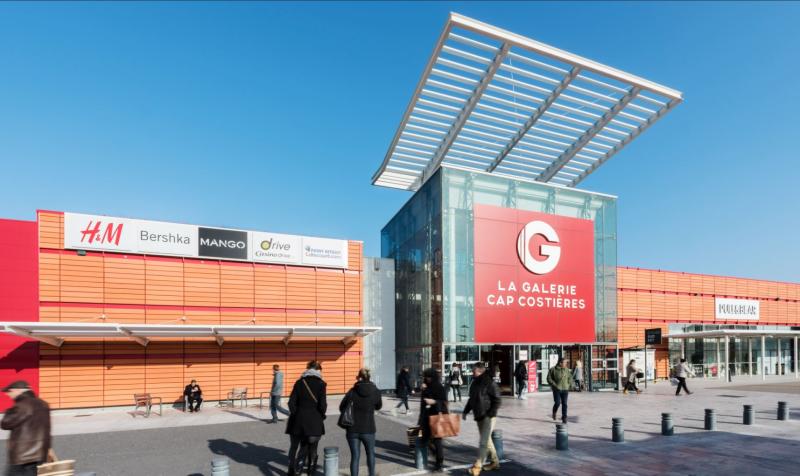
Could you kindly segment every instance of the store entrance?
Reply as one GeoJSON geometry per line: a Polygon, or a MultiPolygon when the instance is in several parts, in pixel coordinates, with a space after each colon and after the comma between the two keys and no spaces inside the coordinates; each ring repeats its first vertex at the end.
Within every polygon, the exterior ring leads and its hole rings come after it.
{"type": "Polygon", "coordinates": [[[509,395],[513,393],[512,387],[513,385],[513,346],[509,345],[495,345],[491,346],[482,346],[480,359],[487,364],[487,369],[494,375],[499,374],[500,378],[499,385],[502,393],[509,395]]]}

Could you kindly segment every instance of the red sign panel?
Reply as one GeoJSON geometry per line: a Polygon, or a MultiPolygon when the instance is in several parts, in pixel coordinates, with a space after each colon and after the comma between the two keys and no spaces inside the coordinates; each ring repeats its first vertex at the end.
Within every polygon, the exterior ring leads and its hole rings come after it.
{"type": "Polygon", "coordinates": [[[474,205],[475,340],[480,343],[589,343],[595,340],[594,295],[595,291],[594,254],[594,225],[593,221],[541,213],[483,205],[474,205]]]}
{"type": "Polygon", "coordinates": [[[537,391],[538,382],[537,369],[537,362],[534,360],[529,360],[527,364],[528,364],[528,379],[527,386],[528,384],[527,393],[533,393],[537,391]]]}

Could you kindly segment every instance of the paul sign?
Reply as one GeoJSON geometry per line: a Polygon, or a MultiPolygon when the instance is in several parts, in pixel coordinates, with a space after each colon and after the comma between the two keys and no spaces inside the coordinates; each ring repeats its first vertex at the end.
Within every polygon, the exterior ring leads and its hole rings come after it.
{"type": "Polygon", "coordinates": [[[594,226],[593,221],[541,213],[483,205],[474,205],[475,340],[481,343],[587,343],[595,341],[594,291],[594,226]]]}

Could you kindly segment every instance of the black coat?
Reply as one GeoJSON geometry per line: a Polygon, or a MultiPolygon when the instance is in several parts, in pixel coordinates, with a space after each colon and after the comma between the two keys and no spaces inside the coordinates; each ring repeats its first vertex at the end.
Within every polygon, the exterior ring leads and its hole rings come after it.
{"type": "Polygon", "coordinates": [[[324,421],[327,408],[326,395],[326,384],[319,376],[304,374],[304,376],[297,380],[293,387],[288,404],[290,415],[287,424],[286,433],[295,436],[321,436],[325,434],[324,421]]]}
{"type": "Polygon", "coordinates": [[[528,370],[527,365],[519,363],[515,371],[515,377],[517,381],[525,382],[528,378],[528,370]]]}
{"type": "Polygon", "coordinates": [[[476,421],[482,420],[486,417],[492,418],[497,416],[497,412],[500,406],[501,400],[501,393],[498,386],[486,371],[483,374],[473,379],[469,391],[469,399],[463,411],[465,415],[472,411],[476,421]]]}
{"type": "Polygon", "coordinates": [[[183,395],[184,394],[185,397],[200,398],[202,397],[202,391],[199,385],[196,385],[197,389],[194,393],[192,390],[192,385],[190,384],[185,387],[183,395]]]}
{"type": "Polygon", "coordinates": [[[376,434],[376,428],[374,415],[376,411],[382,409],[382,396],[373,382],[357,382],[342,401],[339,408],[342,413],[349,401],[353,401],[353,410],[354,424],[347,429],[347,433],[376,434]]]}
{"type": "Polygon", "coordinates": [[[4,430],[11,430],[7,444],[8,455],[6,464],[19,465],[34,463],[40,464],[46,461],[48,452],[51,447],[51,436],[50,409],[46,402],[35,396],[33,392],[28,391],[19,395],[14,402],[14,406],[6,411],[0,426],[4,430]]]}
{"type": "Polygon", "coordinates": [[[412,390],[410,379],[409,372],[405,371],[401,371],[398,375],[396,381],[396,395],[400,398],[408,397],[412,390]]]}
{"type": "Polygon", "coordinates": [[[434,414],[449,413],[447,405],[447,393],[440,381],[436,380],[427,384],[425,389],[421,392],[421,409],[418,424],[426,435],[430,435],[430,430],[429,417],[434,414]],[[432,399],[437,402],[429,407],[425,402],[426,397],[432,399]]]}

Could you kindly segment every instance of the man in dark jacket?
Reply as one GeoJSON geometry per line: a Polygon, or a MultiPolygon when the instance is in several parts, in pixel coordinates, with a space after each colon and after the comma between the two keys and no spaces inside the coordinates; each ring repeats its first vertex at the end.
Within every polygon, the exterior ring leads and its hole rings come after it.
{"type": "Polygon", "coordinates": [[[196,380],[191,380],[189,385],[185,386],[184,393],[184,397],[186,401],[186,407],[189,412],[195,412],[199,411],[200,406],[202,402],[202,391],[196,380]]]}
{"type": "Polygon", "coordinates": [[[396,379],[396,394],[400,401],[392,411],[396,413],[397,408],[404,405],[406,410],[406,414],[411,414],[409,407],[408,400],[409,396],[412,391],[409,372],[409,367],[403,366],[396,379]]]}
{"type": "Polygon", "coordinates": [[[490,375],[487,374],[484,364],[479,362],[473,366],[473,378],[469,391],[469,399],[464,409],[462,418],[466,420],[467,414],[471,411],[478,426],[480,436],[479,443],[479,457],[469,472],[473,476],[479,475],[482,470],[491,471],[499,468],[499,460],[490,436],[495,424],[497,413],[501,403],[501,391],[490,375]],[[490,463],[483,469],[483,463],[486,459],[488,453],[490,463]]]}
{"type": "Polygon", "coordinates": [[[14,406],[6,411],[0,426],[3,430],[10,430],[10,436],[7,443],[8,451],[7,462],[8,466],[6,476],[35,476],[37,472],[37,466],[45,462],[51,446],[50,410],[48,404],[34,395],[26,381],[17,381],[6,386],[3,390],[14,402],[14,406]]]}
{"type": "Polygon", "coordinates": [[[527,386],[528,376],[528,368],[526,359],[519,361],[515,370],[515,376],[517,387],[517,399],[525,399],[524,392],[527,386]]]}

